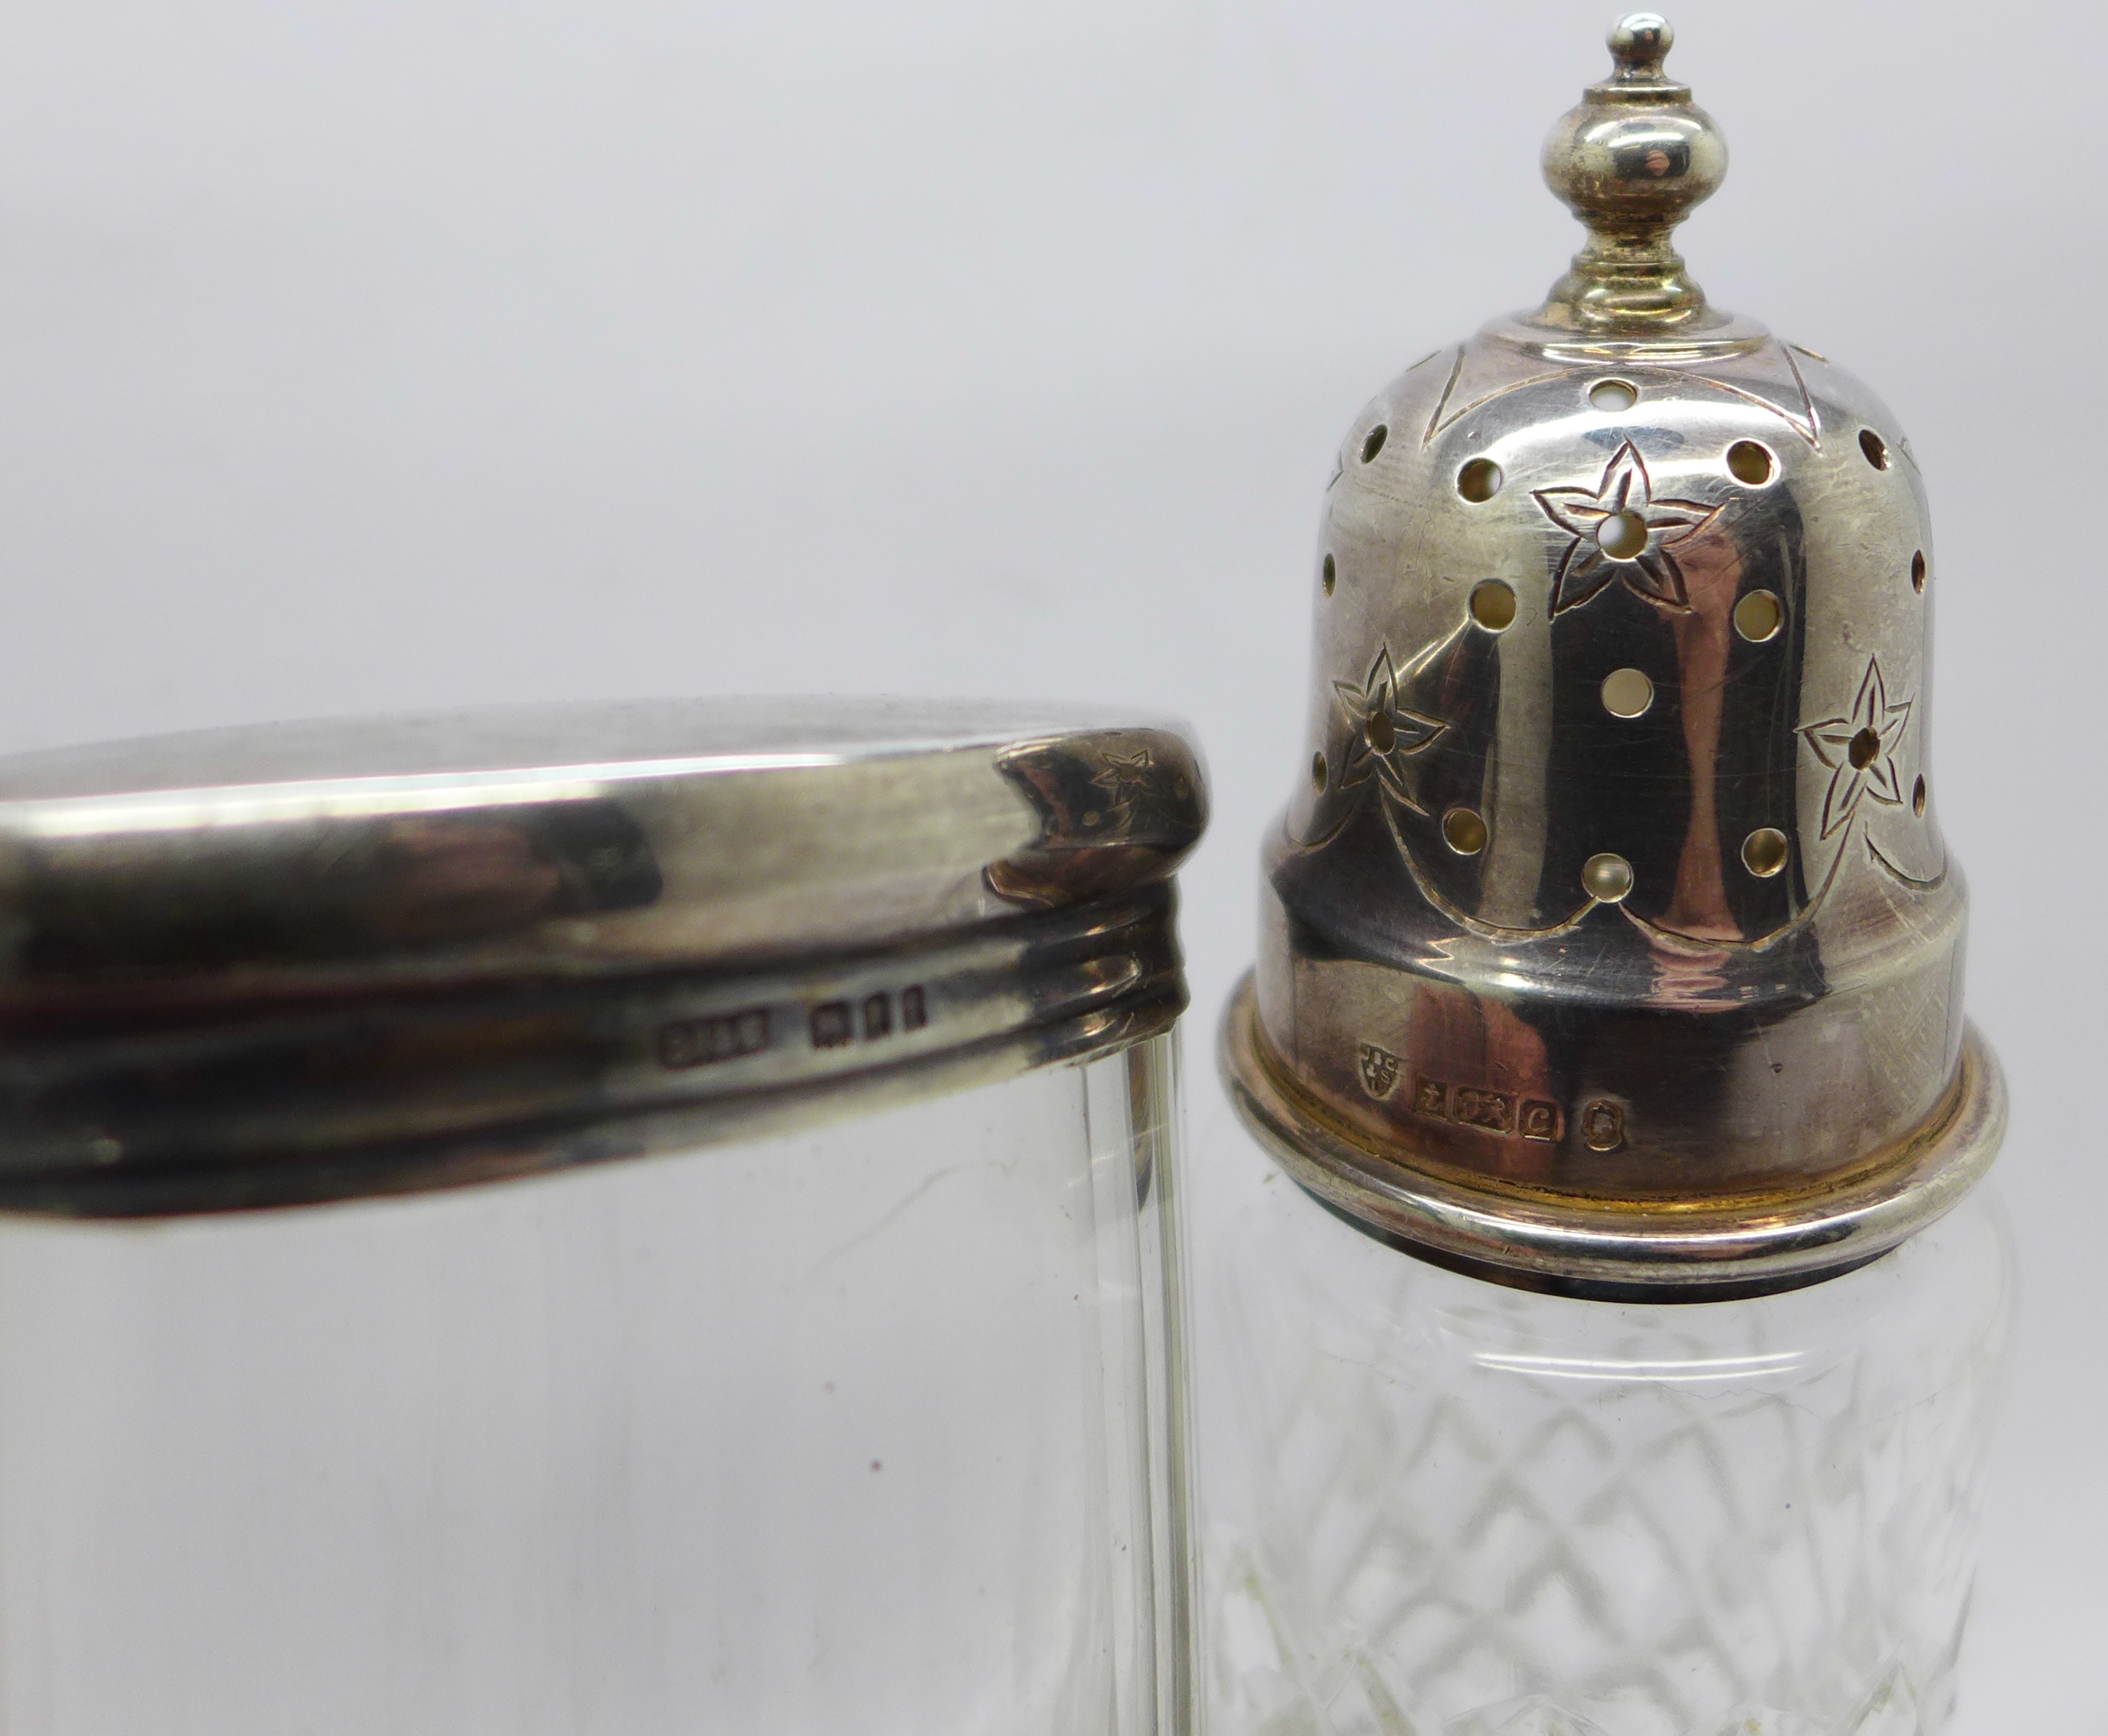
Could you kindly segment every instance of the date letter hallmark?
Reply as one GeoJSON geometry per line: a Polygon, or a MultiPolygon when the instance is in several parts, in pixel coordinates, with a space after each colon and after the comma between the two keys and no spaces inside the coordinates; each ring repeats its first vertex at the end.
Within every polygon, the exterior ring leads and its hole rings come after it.
{"type": "Polygon", "coordinates": [[[1397,1084],[1403,1063],[1402,1058],[1373,1044],[1363,1044],[1359,1049],[1358,1073],[1364,1089],[1372,1098],[1380,1100],[1387,1098],[1397,1084]]]}
{"type": "Polygon", "coordinates": [[[1522,1103],[1517,1130],[1524,1139],[1547,1143],[1556,1143],[1561,1136],[1561,1118],[1558,1105],[1546,1100],[1528,1099],[1522,1103]]]}

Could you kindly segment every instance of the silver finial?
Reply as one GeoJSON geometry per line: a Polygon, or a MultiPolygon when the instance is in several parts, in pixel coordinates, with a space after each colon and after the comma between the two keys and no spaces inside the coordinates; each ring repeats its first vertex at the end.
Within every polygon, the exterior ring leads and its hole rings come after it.
{"type": "Polygon", "coordinates": [[[1660,82],[1663,79],[1663,63],[1675,39],[1673,28],[1661,14],[1637,11],[1619,20],[1609,32],[1608,45],[1619,68],[1614,76],[1618,83],[1660,82]]]}
{"type": "Polygon", "coordinates": [[[1616,67],[1611,78],[1586,90],[1583,101],[1555,126],[1544,147],[1543,163],[1547,183],[1589,229],[1589,240],[1535,317],[1537,322],[1564,329],[1633,333],[1699,329],[1722,322],[1669,243],[1673,228],[1722,184],[1727,165],[1727,142],[1710,116],[1693,104],[1689,88],[1668,79],[1663,65],[1675,38],[1669,23],[1657,13],[1633,13],[1619,21],[1608,37],[1616,67]]]}

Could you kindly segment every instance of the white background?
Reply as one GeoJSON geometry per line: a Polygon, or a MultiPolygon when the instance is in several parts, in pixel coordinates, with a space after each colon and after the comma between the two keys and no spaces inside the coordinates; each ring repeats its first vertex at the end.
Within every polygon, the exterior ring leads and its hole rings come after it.
{"type": "MultiPolygon", "coordinates": [[[[1224,1119],[1207,1053],[1219,1004],[1251,950],[1258,835],[1297,774],[1318,500],[1340,431],[1382,381],[1429,349],[1543,294],[1579,236],[1537,179],[1538,139],[1605,65],[1601,1],[905,0],[883,8],[802,0],[45,1],[9,8],[0,41],[0,749],[254,719],[556,697],[880,690],[1108,699],[1184,714],[1211,758],[1218,817],[1187,882],[1196,1014],[1191,1033],[1200,1217],[1254,1159],[1224,1119]]],[[[2000,1181],[2018,1223],[2026,1310],[1964,1686],[1966,1736],[2108,1729],[2097,1675],[2108,1614],[2108,1491],[2101,1486],[2108,1071],[2102,1065],[2103,467],[2101,9],[2070,1],[2005,11],[1936,0],[1684,0],[1673,64],[1727,131],[1735,167],[1682,242],[1709,291],[1867,377],[1901,417],[1931,485],[1939,539],[1938,804],[1975,890],[1971,1005],[2010,1069],[2017,1113],[2000,1181]]]]}

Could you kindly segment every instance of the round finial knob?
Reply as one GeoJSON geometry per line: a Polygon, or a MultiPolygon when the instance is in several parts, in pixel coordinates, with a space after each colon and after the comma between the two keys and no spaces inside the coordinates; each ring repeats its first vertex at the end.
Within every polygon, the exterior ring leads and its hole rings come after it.
{"type": "Polygon", "coordinates": [[[1683,274],[1682,262],[1668,243],[1673,228],[1722,184],[1727,165],[1727,142],[1711,118],[1692,103],[1688,88],[1668,79],[1663,67],[1674,32],[1658,13],[1633,13],[1618,21],[1608,37],[1615,65],[1611,79],[1588,88],[1582,103],[1556,124],[1544,147],[1543,169],[1547,184],[1589,228],[1590,240],[1537,317],[1538,322],[1588,330],[1642,331],[1689,328],[1708,322],[1703,292],[1683,274]]]}
{"type": "Polygon", "coordinates": [[[1607,43],[1619,66],[1615,77],[1621,82],[1646,81],[1658,82],[1663,78],[1663,61],[1674,42],[1674,30],[1663,16],[1649,11],[1628,14],[1611,27],[1607,43]]]}

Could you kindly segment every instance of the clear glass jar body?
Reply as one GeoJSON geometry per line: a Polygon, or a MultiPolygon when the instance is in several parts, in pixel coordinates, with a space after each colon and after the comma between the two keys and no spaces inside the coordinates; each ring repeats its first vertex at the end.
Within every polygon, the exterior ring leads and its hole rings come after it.
{"type": "Polygon", "coordinates": [[[2011,1258],[2002,1217],[1987,1189],[1896,1251],[1852,1274],[1771,1296],[1709,1303],[1629,1305],[1533,1293],[1435,1267],[1360,1232],[1276,1175],[1236,1220],[1209,1285],[1217,1357],[1208,1394],[1207,1564],[1213,1736],[1930,1736],[1948,1728],[1974,1559],[1974,1524],[2010,1309],[2011,1258]]]}
{"type": "Polygon", "coordinates": [[[0,1728],[41,1736],[691,1736],[698,1731],[891,1736],[1038,1730],[1136,1736],[1184,1730],[1189,1718],[1174,1151],[1176,1038],[1163,1035],[1116,1054],[770,1140],[448,1193],[137,1225],[0,1220],[0,1728]]]}

